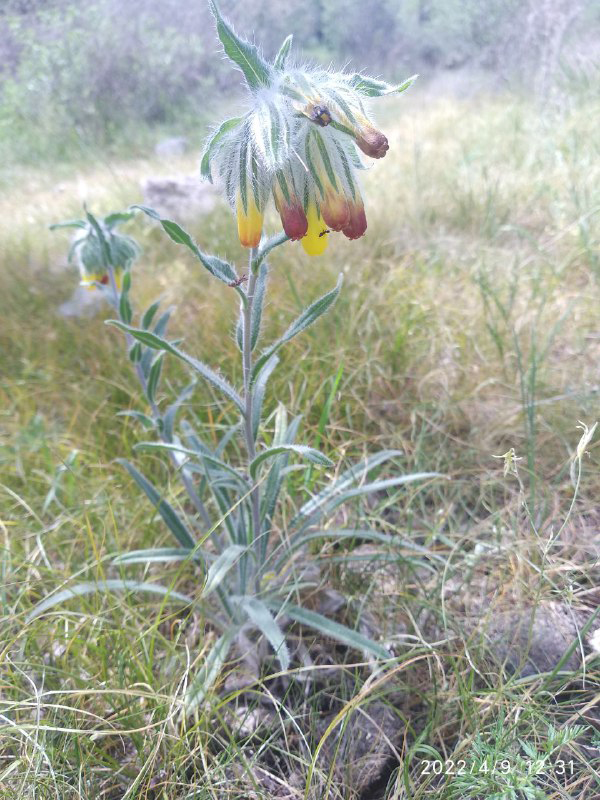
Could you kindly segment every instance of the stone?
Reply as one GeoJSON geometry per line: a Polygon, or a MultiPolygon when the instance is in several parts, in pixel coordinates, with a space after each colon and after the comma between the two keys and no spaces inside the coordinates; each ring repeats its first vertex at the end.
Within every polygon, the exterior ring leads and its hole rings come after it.
{"type": "Polygon", "coordinates": [[[575,642],[574,650],[562,666],[561,670],[576,671],[581,663],[581,656],[578,632],[583,623],[578,614],[563,604],[551,601],[542,601],[537,606],[525,605],[520,608],[495,613],[488,619],[482,622],[481,628],[490,651],[496,660],[504,665],[509,672],[524,677],[553,671],[556,667],[569,647],[575,642]]]}
{"type": "Polygon", "coordinates": [[[105,305],[106,301],[101,291],[88,289],[82,286],[77,286],[70,298],[63,303],[58,308],[58,313],[65,318],[89,318],[93,316],[105,305]]]}
{"type": "Polygon", "coordinates": [[[175,175],[170,177],[152,177],[142,183],[143,204],[149,206],[165,217],[184,220],[194,218],[210,213],[216,206],[218,199],[218,193],[212,185],[192,176],[175,175]]]}
{"type": "Polygon", "coordinates": [[[161,158],[169,158],[184,155],[188,149],[189,145],[189,140],[183,136],[165,138],[157,143],[154,149],[155,155],[161,158]]]}

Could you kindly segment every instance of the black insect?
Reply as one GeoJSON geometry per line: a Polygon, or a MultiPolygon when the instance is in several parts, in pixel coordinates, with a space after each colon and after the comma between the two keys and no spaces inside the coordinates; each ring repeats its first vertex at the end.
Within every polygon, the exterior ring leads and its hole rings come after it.
{"type": "Polygon", "coordinates": [[[247,280],[247,275],[243,274],[241,277],[228,283],[228,286],[234,288],[238,287],[247,280]]]}
{"type": "Polygon", "coordinates": [[[310,115],[310,119],[317,124],[322,127],[329,125],[332,121],[332,117],[330,111],[324,106],[319,105],[315,105],[312,109],[310,115]]]}
{"type": "Polygon", "coordinates": [[[330,233],[331,233],[331,231],[327,229],[325,229],[319,233],[319,238],[320,238],[330,233]]]}

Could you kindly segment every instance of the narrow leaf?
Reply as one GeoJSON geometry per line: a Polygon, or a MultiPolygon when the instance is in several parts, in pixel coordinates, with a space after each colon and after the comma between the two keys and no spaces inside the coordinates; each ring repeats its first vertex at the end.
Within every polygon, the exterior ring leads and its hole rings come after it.
{"type": "Polygon", "coordinates": [[[265,293],[267,281],[268,269],[266,263],[262,263],[259,269],[258,277],[256,283],[252,309],[251,328],[251,348],[254,349],[259,339],[265,293]]]}
{"type": "Polygon", "coordinates": [[[103,581],[80,583],[52,594],[36,605],[26,618],[26,623],[39,616],[47,610],[71,598],[99,592],[126,591],[153,593],[190,606],[193,602],[193,599],[183,594],[157,584],[125,580],[111,579],[103,581]]]}
{"type": "Polygon", "coordinates": [[[229,398],[243,414],[244,408],[242,400],[230,384],[223,378],[202,362],[189,355],[172,344],[154,333],[126,325],[116,320],[107,320],[106,324],[113,325],[130,334],[140,342],[153,349],[166,351],[174,355],[192,368],[229,398]]]}
{"type": "Polygon", "coordinates": [[[264,397],[268,380],[279,362],[278,355],[273,355],[263,366],[254,383],[253,390],[253,407],[252,405],[253,417],[252,423],[254,440],[256,441],[261,419],[264,397]]]}
{"type": "Polygon", "coordinates": [[[264,603],[254,597],[245,597],[240,600],[240,605],[246,613],[248,617],[267,639],[272,646],[283,671],[288,670],[290,663],[290,657],[284,634],[270,611],[264,603]]]}
{"type": "Polygon", "coordinates": [[[243,117],[237,117],[226,120],[222,123],[217,130],[213,132],[207,140],[201,161],[201,175],[212,183],[211,160],[224,136],[230,131],[234,129],[243,121],[243,117]]]}
{"type": "Polygon", "coordinates": [[[312,463],[327,467],[332,467],[333,463],[329,458],[319,451],[304,445],[285,444],[269,448],[261,453],[253,459],[249,466],[249,472],[252,478],[256,479],[257,470],[263,462],[267,460],[283,453],[293,453],[312,463]]]}
{"type": "Polygon", "coordinates": [[[231,283],[237,280],[237,274],[233,266],[227,262],[214,256],[206,254],[198,248],[192,237],[180,226],[175,222],[161,217],[155,210],[145,206],[139,205],[134,205],[130,207],[141,211],[153,219],[158,221],[168,235],[175,243],[184,245],[189,249],[209,272],[216,278],[229,285],[231,283]]]}
{"type": "Polygon", "coordinates": [[[183,547],[193,549],[196,544],[194,539],[173,508],[166,500],[162,499],[159,493],[155,488],[131,463],[124,459],[117,459],[117,462],[124,466],[155,507],[174,536],[183,547]]]}
{"type": "Polygon", "coordinates": [[[276,70],[283,71],[287,64],[291,50],[293,39],[293,35],[289,34],[282,44],[275,58],[273,66],[276,70]]]}
{"type": "Polygon", "coordinates": [[[271,79],[271,70],[268,63],[261,57],[256,47],[246,41],[239,38],[229,23],[223,18],[217,5],[213,0],[209,0],[209,4],[217,24],[217,32],[226,54],[241,70],[249,86],[254,89],[268,85],[271,79]]]}
{"type": "Polygon", "coordinates": [[[190,559],[203,562],[203,558],[191,549],[187,548],[166,548],[153,548],[136,550],[121,554],[115,557],[112,561],[113,565],[122,565],[142,563],[167,562],[175,562],[190,559]]]}
{"type": "Polygon", "coordinates": [[[336,286],[331,290],[313,303],[303,311],[301,315],[293,322],[282,336],[274,343],[259,357],[253,370],[252,376],[254,380],[267,360],[284,344],[288,342],[297,335],[305,330],[317,320],[321,316],[326,313],[336,300],[339,294],[344,276],[340,274],[336,286]]]}
{"type": "Polygon", "coordinates": [[[231,630],[221,636],[210,651],[203,664],[189,684],[185,700],[185,705],[188,712],[194,710],[204,699],[214,684],[220,672],[226,661],[237,631],[231,630]]]}
{"type": "Polygon", "coordinates": [[[292,604],[285,604],[283,612],[298,622],[314,629],[346,645],[361,651],[367,651],[378,658],[387,660],[391,657],[390,653],[381,645],[364,636],[358,632],[317,613],[292,604]]]}
{"type": "Polygon", "coordinates": [[[220,585],[230,570],[238,561],[242,555],[247,551],[247,547],[239,545],[231,545],[224,549],[224,550],[210,566],[201,595],[202,598],[206,597],[220,585]]]}
{"type": "Polygon", "coordinates": [[[415,82],[419,75],[415,74],[400,84],[395,86],[379,80],[355,73],[357,74],[352,75],[349,82],[354,88],[362,94],[369,97],[377,97],[404,92],[415,82]]]}

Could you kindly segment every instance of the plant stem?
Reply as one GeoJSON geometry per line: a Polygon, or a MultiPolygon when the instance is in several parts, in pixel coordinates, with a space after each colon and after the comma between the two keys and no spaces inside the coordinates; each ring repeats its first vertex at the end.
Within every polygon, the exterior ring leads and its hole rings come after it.
{"type": "MultiPolygon", "coordinates": [[[[256,453],[253,424],[253,393],[251,385],[252,367],[252,315],[257,277],[257,273],[253,269],[253,264],[258,252],[258,248],[253,248],[249,255],[249,274],[246,295],[247,301],[243,309],[242,350],[244,394],[244,422],[248,464],[255,458],[256,453]]],[[[260,487],[255,485],[250,494],[252,513],[253,544],[257,545],[260,540],[260,487]]]]}

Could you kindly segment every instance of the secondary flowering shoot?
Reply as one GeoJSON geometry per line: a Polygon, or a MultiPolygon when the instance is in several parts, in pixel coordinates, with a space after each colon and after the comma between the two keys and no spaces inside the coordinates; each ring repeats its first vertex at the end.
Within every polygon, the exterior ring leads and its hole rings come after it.
{"type": "Polygon", "coordinates": [[[80,285],[90,290],[106,287],[111,289],[111,270],[113,275],[116,289],[121,289],[124,272],[128,270],[140,254],[140,249],[134,239],[116,231],[116,227],[133,216],[132,212],[112,213],[102,220],[98,220],[89,213],[85,219],[74,220],[54,225],[50,229],[67,228],[75,228],[76,232],[73,237],[68,257],[69,262],[77,265],[80,277],[80,285]]]}
{"type": "Polygon", "coordinates": [[[237,217],[239,238],[242,246],[256,248],[261,240],[265,210],[272,195],[285,234],[293,241],[299,241],[308,255],[319,255],[326,249],[330,234],[340,232],[350,239],[360,238],[368,227],[356,173],[367,166],[363,157],[378,159],[384,157],[389,148],[388,139],[372,123],[367,104],[371,98],[402,92],[412,84],[416,75],[396,87],[358,73],[337,72],[293,63],[290,58],[292,36],[285,40],[273,63],[266,62],[255,46],[239,38],[231,26],[222,16],[216,3],[210,2],[225,53],[243,73],[249,92],[249,110],[242,116],[225,121],[208,138],[201,164],[202,175],[211,181],[217,176],[237,217]]]}

